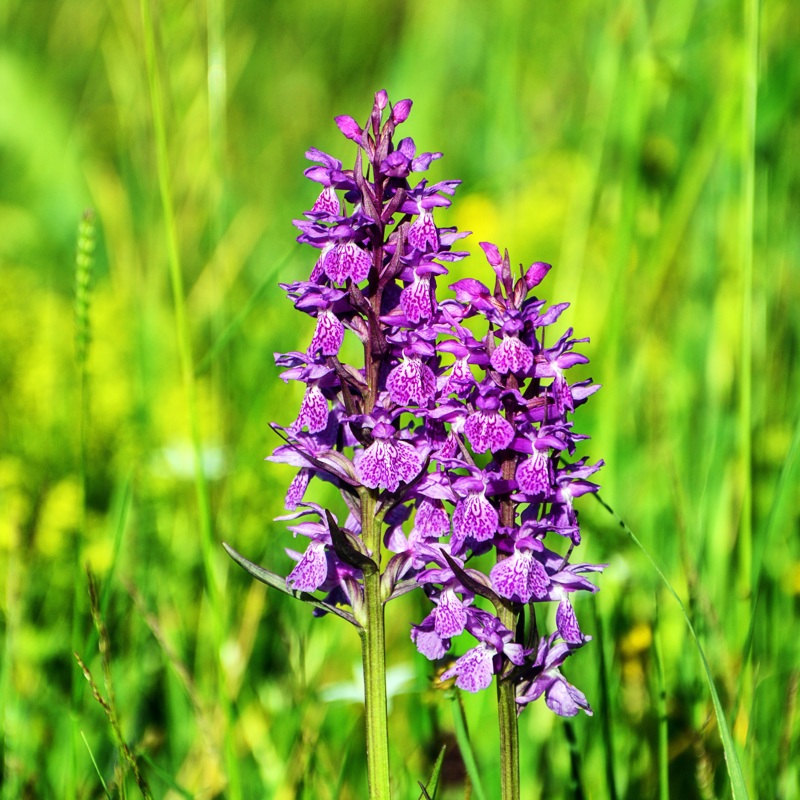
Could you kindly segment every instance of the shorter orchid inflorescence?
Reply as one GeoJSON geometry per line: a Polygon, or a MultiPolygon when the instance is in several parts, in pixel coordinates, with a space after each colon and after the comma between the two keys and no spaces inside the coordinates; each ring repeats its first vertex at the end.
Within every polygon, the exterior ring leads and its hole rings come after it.
{"type": "MultiPolygon", "coordinates": [[[[409,99],[390,105],[385,91],[380,91],[364,129],[351,117],[337,117],[338,128],[358,146],[354,169],[313,148],[306,155],[315,164],[304,173],[322,189],[311,209],[297,222],[301,241],[319,250],[308,280],[282,285],[295,307],[315,319],[308,349],[276,355],[284,380],[300,381],[305,388],[297,418],[287,427],[273,426],[284,441],[270,458],[298,469],[285,498],[289,528],[305,547],[287,551],[296,562],[282,587],[318,606],[315,613],[333,612],[353,623],[365,637],[365,673],[374,667],[376,639],[383,644],[383,605],[397,596],[419,588],[433,602],[431,613],[410,631],[417,649],[429,659],[445,659],[454,640],[466,632],[475,642],[441,676],[472,692],[487,688],[494,678],[513,687],[518,711],[543,694],[548,707],[564,717],[591,710],[585,697],[559,671],[564,660],[591,639],[579,627],[570,597],[577,591],[598,591],[585,576],[604,567],[571,561],[581,536],[573,499],[599,487],[588,480],[603,464],[569,459],[585,436],[573,431],[572,412],[600,387],[587,380],[569,383],[566,370],[589,359],[575,351],[571,328],[548,343],[547,332],[569,304],[547,305],[533,293],[551,267],[539,261],[513,275],[508,255],[486,241],[480,244],[496,276],[494,290],[471,277],[452,283],[455,298],[439,299],[436,286],[450,264],[469,255],[455,248],[466,233],[435,224],[435,209],[449,206],[459,181],[414,181],[441,153],[418,153],[412,138],[394,141],[396,129],[410,115],[409,99]],[[303,498],[313,478],[335,485],[344,501],[342,516],[303,498]],[[339,357],[347,334],[359,341],[364,361],[351,365],[339,357]],[[549,615],[534,612],[555,603],[554,630],[543,632],[549,615]]],[[[281,579],[230,551],[253,574],[276,587],[281,579]]],[[[369,723],[369,675],[365,675],[369,723]]]]}

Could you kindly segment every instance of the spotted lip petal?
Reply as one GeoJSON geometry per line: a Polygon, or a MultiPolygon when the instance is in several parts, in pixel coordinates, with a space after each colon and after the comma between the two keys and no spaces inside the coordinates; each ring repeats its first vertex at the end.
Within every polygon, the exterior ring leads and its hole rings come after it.
{"type": "Polygon", "coordinates": [[[526,549],[516,549],[511,556],[497,563],[490,572],[490,577],[493,588],[501,597],[523,603],[528,603],[532,598],[541,599],[546,595],[549,579],[543,566],[535,557],[533,551],[526,549]]]}
{"type": "Polygon", "coordinates": [[[349,277],[358,284],[367,278],[372,263],[369,254],[353,242],[337,243],[325,256],[323,262],[323,268],[326,275],[335,283],[344,283],[349,277]]]}
{"type": "Polygon", "coordinates": [[[401,481],[409,482],[418,475],[422,468],[422,458],[413,446],[406,442],[377,438],[363,453],[356,467],[358,477],[364,485],[370,488],[384,488],[391,492],[396,492],[401,481]]]}
{"type": "Polygon", "coordinates": [[[429,400],[433,398],[436,388],[436,381],[432,370],[418,358],[409,358],[404,360],[388,374],[386,386],[394,403],[405,406],[413,402],[420,406],[426,405],[429,400]]]}
{"type": "Polygon", "coordinates": [[[451,638],[462,633],[467,623],[467,614],[463,604],[458,598],[452,588],[445,588],[440,597],[438,605],[434,612],[436,634],[442,638],[451,638]]]}
{"type": "Polygon", "coordinates": [[[315,202],[312,208],[312,213],[321,214],[326,214],[332,216],[338,216],[340,209],[340,205],[338,197],[332,185],[324,188],[315,202]]]}
{"type": "Polygon", "coordinates": [[[325,581],[328,571],[328,566],[325,543],[321,541],[313,541],[307,548],[301,559],[290,573],[286,579],[287,588],[309,592],[316,591],[325,581]]]}
{"type": "Polygon", "coordinates": [[[445,509],[441,500],[430,500],[426,499],[420,504],[414,521],[415,529],[419,531],[422,536],[426,538],[437,538],[449,534],[450,530],[450,518],[445,509]]]}
{"type": "Polygon", "coordinates": [[[309,355],[314,355],[320,351],[323,356],[333,356],[337,355],[344,339],[344,327],[340,320],[329,310],[324,310],[317,316],[317,324],[309,348],[309,355]]]}
{"type": "Polygon", "coordinates": [[[508,447],[514,438],[514,427],[497,412],[478,412],[467,418],[463,429],[476,452],[484,452],[488,450],[495,452],[508,447]]]}
{"type": "Polygon", "coordinates": [[[467,538],[480,542],[487,541],[493,537],[499,525],[499,518],[496,510],[487,499],[483,492],[471,492],[457,503],[453,516],[453,528],[454,536],[460,542],[467,538]]]}
{"type": "Polygon", "coordinates": [[[546,454],[541,451],[534,449],[533,455],[517,466],[516,477],[520,490],[525,494],[537,497],[546,497],[551,490],[552,481],[550,461],[546,454]]]}
{"type": "Polygon", "coordinates": [[[408,236],[408,240],[411,245],[418,250],[424,252],[428,247],[435,252],[439,247],[439,240],[438,233],[431,214],[426,209],[421,209],[418,218],[410,227],[408,236]]]}
{"type": "Polygon", "coordinates": [[[324,430],[327,426],[329,410],[328,402],[319,387],[311,384],[307,389],[303,399],[297,419],[292,427],[292,431],[299,431],[306,425],[310,433],[317,433],[324,430]]]}
{"type": "Polygon", "coordinates": [[[490,686],[494,675],[493,662],[496,651],[484,643],[480,643],[458,659],[453,667],[442,674],[442,680],[447,680],[455,677],[457,687],[463,690],[475,693],[490,686]]]}
{"type": "Polygon", "coordinates": [[[434,629],[434,624],[431,616],[420,625],[416,625],[412,626],[411,638],[420,653],[424,655],[430,660],[437,660],[441,658],[446,654],[450,647],[450,640],[441,638],[434,629]]]}
{"type": "Polygon", "coordinates": [[[301,468],[290,484],[286,494],[284,505],[286,509],[291,511],[296,509],[298,505],[302,500],[309,483],[312,471],[307,468],[301,468]]]}
{"type": "Polygon", "coordinates": [[[400,304],[409,322],[416,324],[431,317],[433,313],[433,306],[431,296],[431,288],[430,277],[426,275],[421,276],[415,275],[413,282],[402,291],[400,297],[400,304]]]}
{"type": "Polygon", "coordinates": [[[528,373],[533,365],[534,358],[532,350],[517,337],[504,336],[502,342],[493,352],[490,360],[493,367],[500,373],[528,373]]]}

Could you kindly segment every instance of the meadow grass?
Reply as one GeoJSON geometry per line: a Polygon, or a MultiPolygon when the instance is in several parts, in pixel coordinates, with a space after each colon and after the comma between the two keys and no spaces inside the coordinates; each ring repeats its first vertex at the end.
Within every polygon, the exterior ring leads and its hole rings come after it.
{"type": "MultiPolygon", "coordinates": [[[[280,381],[271,354],[306,347],[311,331],[276,286],[308,275],[315,255],[296,244],[290,222],[314,201],[303,154],[312,145],[347,161],[353,151],[331,122],[336,113],[364,117],[376,89],[415,101],[407,129],[422,150],[444,150],[431,179],[463,178],[453,206],[442,218],[485,239],[509,246],[512,261],[554,263],[542,296],[572,303],[563,320],[591,339],[583,372],[604,386],[580,412],[577,428],[592,435],[580,454],[605,459],[601,495],[645,549],[645,554],[602,504],[581,500],[587,562],[608,562],[600,593],[577,609],[594,641],[565,670],[591,701],[596,714],[564,722],[537,702],[519,718],[524,798],[732,797],[717,714],[727,722],[750,798],[800,798],[798,758],[800,439],[800,268],[800,117],[800,7],[789,2],[679,0],[557,3],[409,2],[105,2],[0,3],[0,471],[2,799],[142,796],[121,742],[133,755],[154,797],[361,798],[366,792],[357,636],[337,618],[312,619],[308,608],[250,579],[223,553],[221,541],[277,572],[288,568],[291,536],[276,522],[292,469],[263,461],[277,443],[268,423],[292,421],[300,390],[280,381]],[[78,224],[90,206],[97,235],[92,293],[80,297],[78,356],[73,308],[78,224]],[[76,650],[102,696],[112,686],[118,735],[72,654],[76,650]],[[716,702],[683,608],[705,655],[716,702]],[[90,599],[85,563],[98,580],[90,599]],[[681,597],[676,603],[650,558],[681,597]]],[[[406,595],[387,609],[388,666],[399,676],[391,687],[390,740],[395,797],[418,797],[446,744],[437,779],[439,800],[461,797],[496,794],[500,773],[494,692],[456,698],[438,689],[432,667],[410,643],[408,625],[426,614],[420,599],[406,595]]],[[[488,280],[488,267],[478,258],[451,271],[488,280]]],[[[336,502],[323,486],[313,499],[336,502]]]]}

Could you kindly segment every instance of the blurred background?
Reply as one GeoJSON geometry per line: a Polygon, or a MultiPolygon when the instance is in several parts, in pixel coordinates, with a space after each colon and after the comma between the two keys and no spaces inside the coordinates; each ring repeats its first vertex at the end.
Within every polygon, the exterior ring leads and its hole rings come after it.
{"type": "MultiPolygon", "coordinates": [[[[800,308],[800,6],[787,0],[634,0],[569,2],[225,0],[2,0],[0,15],[0,591],[3,798],[141,797],[120,740],[135,754],[153,797],[360,798],[366,795],[357,636],[337,618],[312,619],[309,608],[254,582],[226,558],[221,540],[279,573],[288,571],[291,535],[276,522],[293,469],[263,461],[277,443],[268,423],[293,421],[301,395],[279,379],[272,353],[306,347],[313,322],[293,310],[276,283],[307,277],[317,252],[296,244],[292,224],[318,193],[302,174],[311,145],[351,163],[355,150],[332,123],[338,113],[366,120],[375,90],[415,101],[404,130],[423,151],[444,151],[430,178],[464,180],[451,210],[437,218],[499,245],[517,262],[553,262],[542,296],[573,304],[562,320],[591,341],[581,374],[604,385],[576,417],[576,429],[591,435],[579,454],[603,459],[602,496],[636,534],[681,595],[704,646],[753,798],[797,798],[800,556],[797,460],[800,308]],[[77,651],[117,723],[117,734],[72,653],[77,651]],[[92,616],[104,619],[105,670],[92,616]],[[87,563],[96,579],[95,602],[90,602],[87,563]]],[[[652,567],[614,518],[589,496],[578,502],[584,526],[583,560],[609,563],[599,594],[576,607],[585,630],[596,638],[564,670],[589,698],[596,715],[565,722],[536,702],[520,719],[524,798],[715,798],[730,794],[709,688],[679,608],[652,567]]],[[[416,797],[443,742],[449,745],[443,797],[465,797],[463,767],[452,740],[454,699],[432,688],[432,669],[409,641],[409,624],[425,615],[424,602],[408,596],[388,607],[393,772],[397,797],[416,797]]],[[[500,776],[494,692],[462,698],[485,788],[494,797],[500,776]]],[[[452,271],[490,280],[481,255],[452,271]]]]}

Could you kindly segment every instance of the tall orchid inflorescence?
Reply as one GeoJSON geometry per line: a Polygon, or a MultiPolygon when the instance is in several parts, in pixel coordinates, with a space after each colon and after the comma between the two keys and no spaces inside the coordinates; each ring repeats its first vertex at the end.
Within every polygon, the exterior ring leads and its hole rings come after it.
{"type": "MultiPolygon", "coordinates": [[[[446,265],[468,255],[453,248],[466,233],[435,224],[434,209],[449,206],[459,181],[414,181],[442,153],[419,153],[410,137],[394,143],[396,128],[410,115],[409,99],[390,105],[385,91],[380,91],[364,129],[352,117],[336,117],[338,129],[358,146],[354,169],[313,148],[306,155],[315,164],[304,173],[322,188],[311,210],[298,222],[299,240],[319,250],[309,280],[281,285],[298,309],[315,319],[308,349],[275,356],[284,380],[300,381],[305,388],[298,415],[288,427],[273,426],[285,441],[270,458],[299,468],[285,499],[290,531],[307,542],[302,552],[287,551],[296,563],[285,581],[228,550],[252,574],[356,625],[363,639],[371,796],[388,796],[388,767],[378,764],[386,734],[382,608],[389,599],[421,588],[434,604],[431,613],[411,630],[411,639],[428,659],[444,658],[454,638],[466,632],[477,641],[443,675],[470,692],[485,689],[497,675],[502,717],[516,725],[516,712],[543,694],[550,709],[564,716],[591,711],[584,695],[566,681],[559,669],[565,659],[589,640],[578,624],[569,595],[597,589],[584,576],[603,567],[570,561],[581,538],[573,498],[598,488],[587,480],[603,463],[568,462],[583,434],[574,433],[570,416],[598,387],[587,380],[569,384],[564,372],[587,358],[573,351],[572,330],[548,344],[546,333],[568,304],[549,306],[531,294],[551,267],[538,261],[514,278],[508,256],[491,243],[480,243],[497,279],[493,290],[473,278],[454,283],[455,299],[438,299],[436,282],[447,273],[446,265]],[[344,500],[345,519],[303,497],[314,477],[335,485],[344,500]],[[348,330],[362,346],[363,363],[349,364],[339,358],[348,330]],[[554,631],[544,634],[545,615],[534,615],[536,604],[557,604],[554,631]],[[494,552],[488,572],[473,559],[494,552]]],[[[504,777],[503,798],[516,796],[504,777]]]]}

